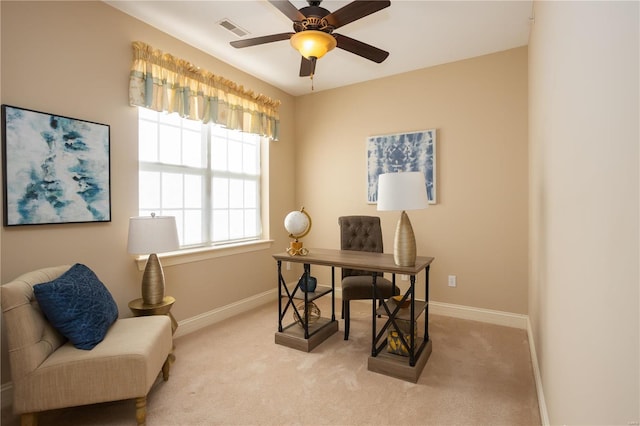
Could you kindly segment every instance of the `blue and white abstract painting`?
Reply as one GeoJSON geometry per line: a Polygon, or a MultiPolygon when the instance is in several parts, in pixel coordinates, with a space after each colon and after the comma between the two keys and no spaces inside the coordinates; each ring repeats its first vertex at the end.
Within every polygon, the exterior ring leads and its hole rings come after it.
{"type": "Polygon", "coordinates": [[[378,176],[385,173],[402,172],[412,172],[419,171],[424,173],[425,177],[427,195],[430,204],[436,204],[436,129],[421,131],[367,137],[367,163],[368,185],[368,203],[377,203],[378,176]]]}
{"type": "Polygon", "coordinates": [[[4,192],[5,204],[5,226],[20,225],[110,221],[110,127],[106,125],[4,105],[2,109],[5,170],[4,192]]]}

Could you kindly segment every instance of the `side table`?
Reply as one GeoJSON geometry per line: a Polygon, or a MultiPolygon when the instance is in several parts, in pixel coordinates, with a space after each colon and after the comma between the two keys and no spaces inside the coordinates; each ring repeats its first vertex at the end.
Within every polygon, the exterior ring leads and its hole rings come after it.
{"type": "MultiPolygon", "coordinates": [[[[170,311],[175,302],[175,298],[170,296],[165,296],[161,303],[152,305],[144,304],[142,298],[137,299],[130,301],[128,305],[134,316],[138,317],[141,316],[162,315],[166,315],[170,318],[171,322],[172,335],[175,334],[178,324],[176,320],[170,311]]],[[[170,356],[172,362],[175,361],[175,356],[172,352],[170,356]]]]}

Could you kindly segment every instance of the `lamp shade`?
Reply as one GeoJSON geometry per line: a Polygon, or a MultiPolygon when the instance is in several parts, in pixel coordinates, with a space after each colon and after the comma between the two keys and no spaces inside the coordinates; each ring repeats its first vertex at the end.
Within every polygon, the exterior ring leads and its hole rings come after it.
{"type": "Polygon", "coordinates": [[[377,210],[382,211],[401,210],[410,210],[423,209],[428,207],[428,202],[425,179],[423,173],[419,172],[400,172],[396,173],[388,173],[379,175],[378,180],[377,210]]]}
{"type": "Polygon", "coordinates": [[[129,221],[128,250],[129,254],[145,254],[160,253],[179,249],[179,242],[175,217],[171,216],[152,216],[131,217],[129,221]]]}
{"type": "Polygon", "coordinates": [[[319,58],[323,56],[329,51],[336,47],[337,43],[336,38],[325,32],[314,30],[305,30],[295,34],[290,38],[290,42],[293,47],[300,52],[301,55],[308,59],[312,57],[319,58]]]}

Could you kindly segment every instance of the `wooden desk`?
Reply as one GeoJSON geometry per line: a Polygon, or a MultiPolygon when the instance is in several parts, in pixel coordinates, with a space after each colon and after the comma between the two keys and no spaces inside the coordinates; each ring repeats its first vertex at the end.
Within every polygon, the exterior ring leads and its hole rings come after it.
{"type": "MultiPolygon", "coordinates": [[[[416,382],[431,352],[432,344],[429,338],[428,327],[429,271],[434,258],[418,256],[414,266],[405,267],[396,265],[391,254],[328,249],[312,249],[304,256],[291,256],[286,252],[274,255],[278,265],[279,297],[279,324],[276,342],[294,347],[289,341],[290,333],[284,335],[292,326],[284,327],[282,322],[287,309],[293,305],[295,310],[294,300],[299,289],[298,285],[290,291],[286,285],[281,273],[282,262],[302,263],[304,267],[303,278],[310,276],[311,264],[332,267],[331,287],[324,287],[322,295],[331,294],[332,300],[331,318],[326,320],[313,331],[307,322],[304,328],[304,335],[298,340],[315,340],[297,348],[310,350],[337,330],[337,321],[335,321],[335,267],[372,271],[373,296],[372,311],[372,343],[368,366],[369,370],[416,382]],[[378,273],[402,274],[410,276],[410,286],[403,296],[411,301],[409,308],[402,309],[392,300],[385,301],[378,296],[376,284],[378,273]],[[396,319],[408,319],[410,324],[410,333],[407,340],[404,336],[400,338],[409,350],[408,357],[383,352],[387,342],[386,332],[392,325],[398,329],[396,319]],[[425,301],[415,300],[416,275],[425,270],[425,301]],[[425,313],[423,337],[414,338],[414,323],[423,311],[425,313]],[[387,320],[379,327],[377,319],[379,315],[387,316],[387,320]],[[283,310],[282,303],[284,295],[288,300],[283,310]],[[279,341],[279,335],[287,341],[279,341]]],[[[304,292],[305,307],[309,297],[308,293],[304,292]]],[[[308,319],[306,309],[304,315],[308,319]]]]}

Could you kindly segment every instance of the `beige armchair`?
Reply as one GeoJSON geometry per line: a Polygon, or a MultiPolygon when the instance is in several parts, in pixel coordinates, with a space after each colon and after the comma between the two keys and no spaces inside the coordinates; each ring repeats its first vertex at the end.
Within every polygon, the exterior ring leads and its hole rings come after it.
{"type": "Polygon", "coordinates": [[[118,400],[135,399],[135,414],[138,425],[144,425],[146,417],[146,396],[162,370],[164,381],[168,380],[170,363],[167,358],[172,350],[171,322],[167,316],[153,316],[118,319],[110,326],[104,339],[91,350],[78,349],[55,329],[43,314],[34,295],[33,285],[47,283],[59,277],[69,269],[68,265],[42,269],[27,273],[0,287],[1,291],[3,319],[6,327],[13,389],[13,409],[16,414],[20,414],[22,425],[37,425],[37,413],[48,410],[118,400]]]}

